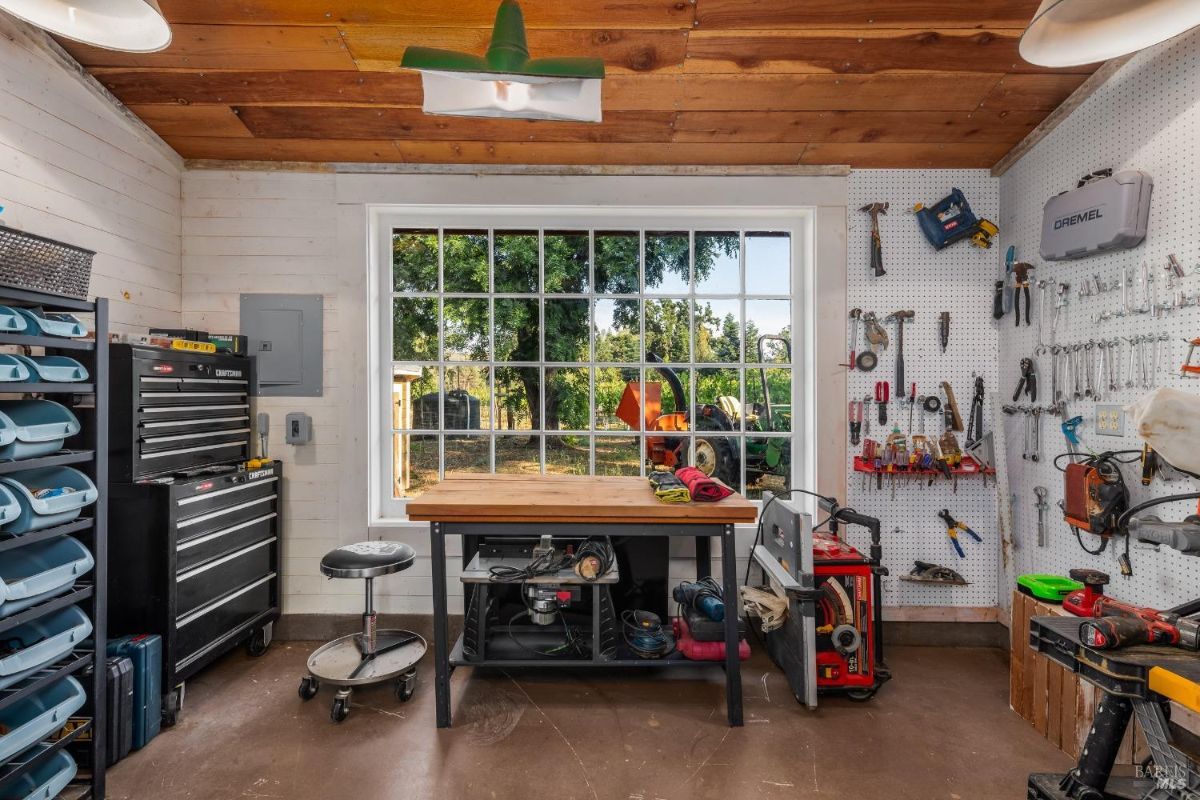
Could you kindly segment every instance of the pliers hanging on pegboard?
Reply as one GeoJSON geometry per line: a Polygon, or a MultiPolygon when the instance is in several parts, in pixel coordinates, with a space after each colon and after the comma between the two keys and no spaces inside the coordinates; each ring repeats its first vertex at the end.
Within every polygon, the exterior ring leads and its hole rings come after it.
{"type": "Polygon", "coordinates": [[[983,418],[984,384],[982,376],[976,376],[972,401],[966,433],[967,447],[983,438],[983,418]]]}
{"type": "Polygon", "coordinates": [[[1025,323],[1027,327],[1031,325],[1031,293],[1029,275],[1030,270],[1034,269],[1034,265],[1026,262],[1019,262],[1013,265],[1014,281],[1013,300],[1015,324],[1018,328],[1021,324],[1021,298],[1024,297],[1025,309],[1025,323]]]}
{"type": "Polygon", "coordinates": [[[1031,403],[1035,403],[1037,399],[1037,377],[1033,359],[1026,357],[1020,360],[1020,378],[1012,399],[1016,403],[1023,393],[1027,395],[1031,403]]]}
{"type": "Polygon", "coordinates": [[[950,515],[949,509],[942,509],[938,515],[946,525],[948,533],[955,550],[960,558],[965,558],[965,553],[958,539],[958,534],[960,531],[967,534],[977,542],[982,543],[982,538],[968,526],[958,521],[950,515]]]}

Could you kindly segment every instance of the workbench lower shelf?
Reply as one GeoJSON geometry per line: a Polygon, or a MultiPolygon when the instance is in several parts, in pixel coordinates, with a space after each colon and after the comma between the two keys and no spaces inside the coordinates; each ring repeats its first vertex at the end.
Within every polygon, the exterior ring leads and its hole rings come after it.
{"type": "Polygon", "coordinates": [[[451,651],[449,661],[451,667],[514,668],[538,667],[565,668],[669,668],[688,667],[693,668],[724,667],[724,661],[700,661],[689,659],[677,652],[659,659],[644,659],[619,650],[615,657],[596,659],[563,658],[551,657],[514,659],[502,658],[490,658],[486,660],[472,660],[467,658],[463,651],[464,636],[460,634],[451,651]]]}

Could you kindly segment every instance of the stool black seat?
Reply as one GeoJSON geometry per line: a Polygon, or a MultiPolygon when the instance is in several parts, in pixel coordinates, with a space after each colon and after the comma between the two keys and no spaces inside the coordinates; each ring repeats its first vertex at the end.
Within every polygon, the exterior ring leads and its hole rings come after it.
{"type": "Polygon", "coordinates": [[[332,578],[373,578],[406,570],[413,564],[416,554],[412,547],[404,543],[387,541],[368,541],[343,546],[327,553],[322,559],[320,567],[322,574],[332,578]]]}

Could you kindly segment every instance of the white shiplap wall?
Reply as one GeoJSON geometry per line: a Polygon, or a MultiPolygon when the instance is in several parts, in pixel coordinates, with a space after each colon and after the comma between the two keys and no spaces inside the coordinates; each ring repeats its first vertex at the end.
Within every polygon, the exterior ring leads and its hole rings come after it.
{"type": "Polygon", "coordinates": [[[180,189],[182,161],[149,131],[140,128],[84,84],[79,76],[47,51],[44,36],[0,13],[0,207],[0,224],[95,250],[91,294],[111,298],[113,329],[133,331],[152,325],[178,325],[181,291],[180,244],[180,189]]]}
{"type": "MultiPolygon", "coordinates": [[[[321,398],[261,398],[257,405],[272,416],[271,454],[285,461],[284,613],[361,613],[363,588],[358,581],[326,581],[318,571],[320,557],[335,546],[369,537],[398,539],[413,545],[420,557],[409,570],[377,581],[377,608],[382,612],[430,613],[432,584],[427,529],[422,524],[368,529],[367,420],[368,415],[366,209],[369,204],[537,205],[556,192],[581,204],[681,205],[703,203],[743,205],[817,206],[816,257],[821,268],[815,285],[819,352],[830,354],[815,366],[822,379],[816,401],[826,432],[844,429],[844,372],[835,365],[844,335],[845,179],[825,178],[767,180],[737,179],[544,178],[394,175],[190,170],[183,178],[183,324],[213,331],[237,331],[239,295],[244,292],[321,293],[325,299],[325,386],[321,398]],[[286,411],[305,410],[314,418],[314,444],[299,448],[282,444],[282,421],[286,411]],[[822,348],[823,328],[840,338],[822,348]]],[[[821,469],[825,490],[840,494],[845,490],[840,455],[829,450],[837,465],[821,469]]],[[[681,556],[672,563],[673,577],[687,577],[689,561],[681,556]]],[[[753,530],[742,531],[738,541],[747,552],[753,530]]],[[[461,585],[451,577],[451,594],[461,596],[461,585]]],[[[451,573],[457,552],[451,540],[451,573]]]]}
{"type": "MultiPolygon", "coordinates": [[[[365,485],[358,532],[339,529],[339,491],[345,471],[341,449],[343,411],[355,403],[347,391],[344,370],[352,368],[338,348],[339,325],[345,285],[338,275],[335,175],[328,173],[295,173],[188,171],[183,181],[183,325],[215,332],[239,331],[239,298],[242,293],[307,293],[324,295],[324,395],[318,398],[259,397],[256,410],[271,414],[270,454],[285,461],[284,573],[285,613],[331,613],[361,610],[361,585],[354,581],[326,581],[318,571],[319,559],[325,552],[365,534],[365,485]],[[303,409],[313,417],[313,443],[301,448],[284,445],[283,423],[286,412],[303,409]]],[[[379,587],[385,592],[408,587],[419,566],[379,587]]],[[[365,347],[366,324],[361,325],[360,353],[365,347]]]]}

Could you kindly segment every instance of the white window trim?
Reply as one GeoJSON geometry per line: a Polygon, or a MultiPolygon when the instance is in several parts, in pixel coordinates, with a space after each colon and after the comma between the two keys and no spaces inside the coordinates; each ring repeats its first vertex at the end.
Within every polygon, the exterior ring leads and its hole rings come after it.
{"type": "Polygon", "coordinates": [[[815,313],[814,300],[816,233],[816,207],[755,207],[571,206],[367,205],[369,366],[368,475],[368,525],[375,527],[410,527],[406,512],[407,499],[391,497],[391,347],[390,330],[383,325],[385,301],[390,310],[391,284],[390,240],[392,228],[522,229],[661,230],[768,230],[791,233],[792,250],[791,266],[792,404],[802,403],[803,415],[794,416],[791,440],[793,451],[792,486],[812,489],[815,482],[816,453],[814,365],[815,313]],[[384,381],[384,364],[388,366],[389,380],[384,381]]]}

